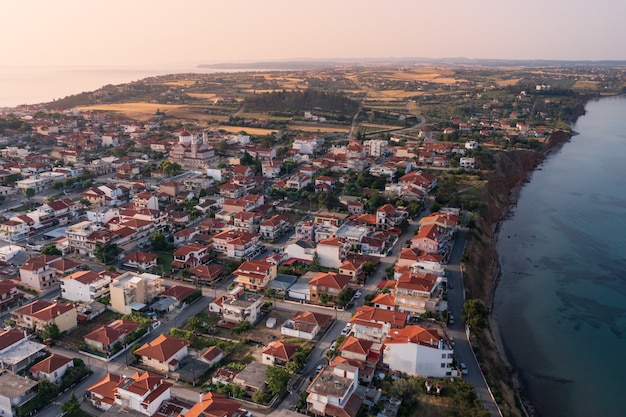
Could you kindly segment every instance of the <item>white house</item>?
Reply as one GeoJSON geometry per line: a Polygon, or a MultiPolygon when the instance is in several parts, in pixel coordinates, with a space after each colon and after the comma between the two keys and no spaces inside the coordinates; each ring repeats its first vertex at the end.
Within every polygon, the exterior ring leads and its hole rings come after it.
{"type": "Polygon", "coordinates": [[[318,256],[320,265],[324,267],[333,268],[338,268],[346,258],[350,247],[350,244],[346,241],[335,238],[331,238],[318,242],[316,250],[318,256]]]}
{"type": "Polygon", "coordinates": [[[475,167],[475,158],[465,157],[461,157],[459,161],[460,167],[463,168],[474,169],[475,167]]]}
{"type": "Polygon", "coordinates": [[[44,378],[53,383],[60,384],[61,380],[67,369],[74,366],[74,360],[54,353],[52,355],[32,366],[29,371],[32,376],[36,379],[42,379],[44,378]]]}
{"type": "Polygon", "coordinates": [[[62,298],[73,301],[89,302],[108,294],[109,292],[109,285],[113,278],[108,274],[101,274],[91,271],[77,271],[62,278],[61,283],[62,298]]]}
{"type": "Polygon", "coordinates": [[[13,417],[18,415],[17,411],[17,407],[22,405],[33,398],[37,395],[35,388],[37,386],[37,382],[25,377],[20,376],[9,373],[0,374],[0,414],[4,417],[13,417]]]}
{"type": "Polygon", "coordinates": [[[136,350],[134,354],[141,357],[141,360],[144,365],[159,372],[171,372],[177,370],[182,359],[188,355],[188,351],[189,341],[161,334],[154,340],[145,344],[136,350]]]}
{"type": "Polygon", "coordinates": [[[418,326],[407,326],[401,329],[393,329],[384,340],[384,346],[383,363],[389,366],[391,370],[400,371],[410,375],[417,375],[425,377],[447,378],[459,376],[459,372],[452,368],[454,352],[447,339],[443,337],[434,329],[429,329],[418,326]]]}
{"type": "Polygon", "coordinates": [[[308,411],[316,415],[328,415],[336,417],[356,417],[361,404],[362,400],[356,393],[359,377],[359,369],[346,363],[341,363],[333,367],[328,367],[323,368],[306,390],[308,393],[307,399],[308,411]]]}

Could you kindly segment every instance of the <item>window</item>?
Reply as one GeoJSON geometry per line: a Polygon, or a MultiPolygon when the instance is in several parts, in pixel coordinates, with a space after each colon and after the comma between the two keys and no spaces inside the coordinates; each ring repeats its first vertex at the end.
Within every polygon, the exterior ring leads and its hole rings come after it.
{"type": "Polygon", "coordinates": [[[447,355],[446,354],[442,354],[442,359],[446,359],[447,355]]]}
{"type": "Polygon", "coordinates": [[[446,364],[445,363],[441,363],[441,368],[445,368],[446,366],[446,364]]]}

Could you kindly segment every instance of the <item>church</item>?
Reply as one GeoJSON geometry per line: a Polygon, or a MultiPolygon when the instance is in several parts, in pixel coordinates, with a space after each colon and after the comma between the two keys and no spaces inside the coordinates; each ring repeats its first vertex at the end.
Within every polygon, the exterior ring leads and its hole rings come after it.
{"type": "Polygon", "coordinates": [[[194,135],[186,131],[180,132],[178,142],[171,148],[169,158],[170,162],[175,162],[186,168],[207,168],[211,162],[215,159],[214,151],[208,144],[204,143],[199,135],[194,135]]]}

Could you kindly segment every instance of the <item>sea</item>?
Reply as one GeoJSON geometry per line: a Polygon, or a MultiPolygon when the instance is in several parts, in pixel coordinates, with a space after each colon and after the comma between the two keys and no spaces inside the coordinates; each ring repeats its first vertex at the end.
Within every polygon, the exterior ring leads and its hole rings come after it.
{"type": "Polygon", "coordinates": [[[493,318],[499,328],[505,351],[520,380],[526,397],[541,417],[626,417],[626,97],[620,96],[591,101],[586,106],[586,112],[572,127],[578,134],[546,158],[522,189],[511,217],[503,222],[499,233],[498,246],[502,275],[495,294],[493,318]]]}
{"type": "Polygon", "coordinates": [[[59,99],[75,94],[92,91],[109,84],[114,85],[132,82],[149,77],[169,74],[190,73],[208,73],[254,71],[263,71],[263,69],[222,69],[202,68],[192,64],[172,64],[159,66],[27,66],[0,66],[0,107],[15,107],[19,105],[44,103],[59,99]]]}

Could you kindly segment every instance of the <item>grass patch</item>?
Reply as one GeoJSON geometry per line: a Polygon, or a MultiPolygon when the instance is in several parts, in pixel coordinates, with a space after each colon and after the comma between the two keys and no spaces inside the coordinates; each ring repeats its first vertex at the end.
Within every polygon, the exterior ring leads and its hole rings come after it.
{"type": "Polygon", "coordinates": [[[158,259],[157,261],[158,265],[162,267],[164,273],[170,273],[172,269],[173,255],[172,253],[166,252],[157,252],[158,259]]]}

